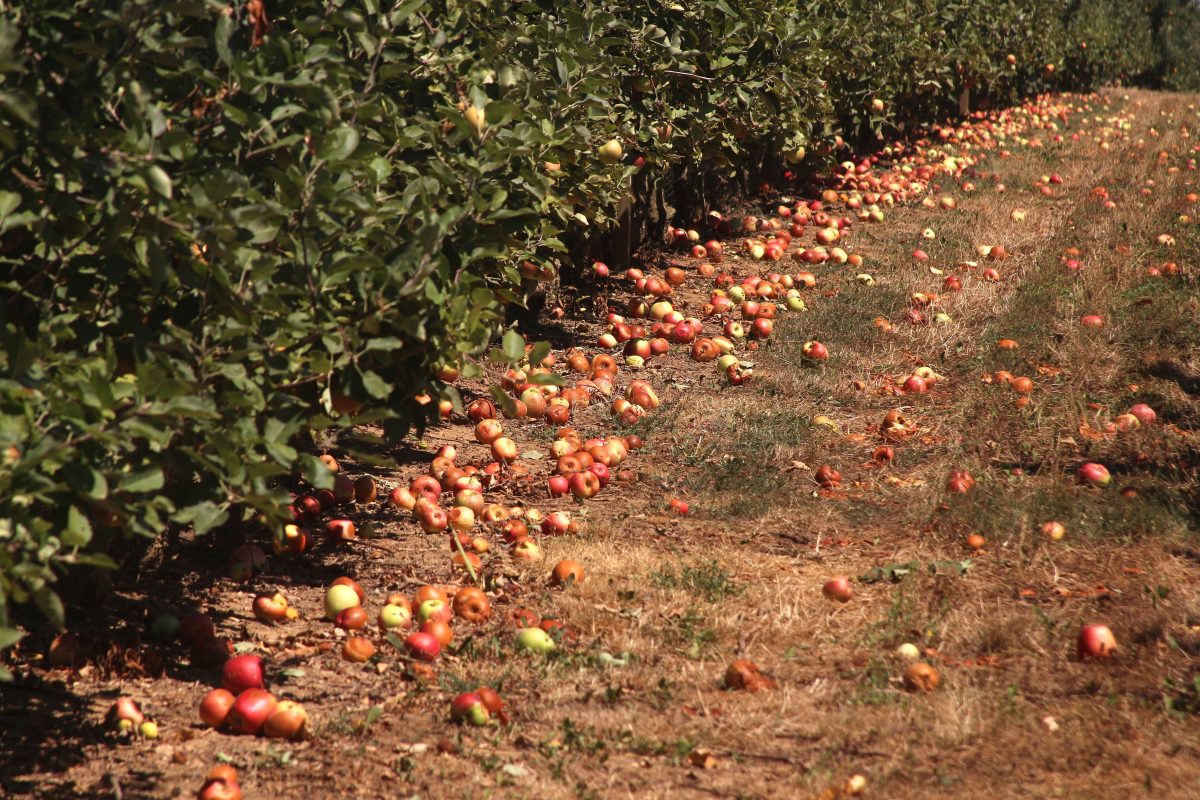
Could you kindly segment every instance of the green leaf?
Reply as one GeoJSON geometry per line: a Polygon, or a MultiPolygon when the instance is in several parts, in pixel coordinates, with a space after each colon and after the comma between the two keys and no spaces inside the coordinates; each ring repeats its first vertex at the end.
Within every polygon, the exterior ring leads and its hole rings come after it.
{"type": "Polygon", "coordinates": [[[93,532],[88,516],[77,507],[73,505],[68,508],[68,519],[66,528],[59,537],[65,547],[82,547],[87,545],[91,540],[93,532]]]}
{"type": "Polygon", "coordinates": [[[167,199],[171,199],[173,192],[173,188],[172,181],[167,172],[157,165],[151,165],[146,172],[146,180],[148,185],[154,192],[167,199]]]}
{"type": "Polygon", "coordinates": [[[506,416],[515,417],[516,407],[515,400],[511,397],[499,386],[493,385],[489,391],[495,402],[502,407],[506,416]]]}
{"type": "Polygon", "coordinates": [[[234,29],[234,22],[232,14],[221,14],[218,18],[214,34],[214,43],[216,52],[219,59],[228,66],[233,66],[233,56],[230,46],[230,42],[234,29]]]}
{"type": "Polygon", "coordinates": [[[156,491],[162,488],[165,482],[162,467],[152,466],[126,475],[120,481],[119,488],[127,492],[140,493],[156,491]]]}
{"type": "Polygon", "coordinates": [[[563,376],[553,373],[537,373],[528,376],[528,382],[535,385],[545,385],[562,386],[565,382],[563,376]]]}
{"type": "Polygon", "coordinates": [[[48,620],[57,628],[61,630],[65,628],[65,612],[63,604],[58,595],[48,586],[44,585],[31,593],[34,603],[48,620]]]}
{"type": "Polygon", "coordinates": [[[551,350],[551,346],[549,342],[542,341],[536,343],[531,347],[528,358],[530,365],[538,365],[548,356],[551,350]]]}
{"type": "Polygon", "coordinates": [[[363,387],[371,397],[378,399],[385,399],[389,397],[393,387],[385,381],[378,373],[368,370],[363,370],[360,374],[363,387]]]}
{"type": "Polygon", "coordinates": [[[227,521],[229,515],[227,510],[210,501],[203,501],[196,504],[182,508],[172,516],[173,520],[182,524],[191,524],[196,535],[204,534],[227,521]]]}
{"type": "Polygon", "coordinates": [[[507,330],[502,338],[501,346],[501,350],[510,363],[514,364],[521,360],[525,354],[525,339],[515,331],[507,330]]]}
{"type": "Polygon", "coordinates": [[[6,217],[19,207],[21,203],[21,197],[19,193],[8,191],[0,191],[0,218],[6,217]]]}
{"type": "Polygon", "coordinates": [[[306,481],[316,489],[332,489],[334,484],[334,475],[326,465],[313,455],[305,453],[300,456],[302,468],[302,473],[306,481]]]}
{"type": "Polygon", "coordinates": [[[25,634],[23,632],[13,628],[0,627],[0,651],[9,647],[15,644],[23,638],[25,634]]]}
{"type": "Polygon", "coordinates": [[[97,500],[105,499],[108,495],[108,484],[103,474],[91,467],[80,462],[74,462],[62,468],[62,474],[70,486],[78,492],[86,497],[97,500]]]}
{"type": "Polygon", "coordinates": [[[341,161],[347,159],[357,149],[360,140],[359,133],[351,126],[342,126],[331,132],[324,140],[318,151],[318,157],[328,161],[341,161]]]}

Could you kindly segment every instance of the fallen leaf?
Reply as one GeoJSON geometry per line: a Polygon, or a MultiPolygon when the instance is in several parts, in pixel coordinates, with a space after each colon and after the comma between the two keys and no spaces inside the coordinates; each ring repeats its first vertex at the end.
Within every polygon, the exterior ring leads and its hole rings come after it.
{"type": "Polygon", "coordinates": [[[1079,434],[1090,441],[1099,441],[1107,438],[1111,438],[1115,433],[1115,429],[1110,433],[1093,428],[1085,421],[1080,421],[1078,428],[1079,434]]]}

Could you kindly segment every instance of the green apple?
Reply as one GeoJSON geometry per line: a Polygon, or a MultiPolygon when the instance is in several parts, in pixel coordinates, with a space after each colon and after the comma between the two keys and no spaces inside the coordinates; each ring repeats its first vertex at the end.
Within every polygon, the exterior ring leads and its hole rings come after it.
{"type": "Polygon", "coordinates": [[[378,622],[383,628],[390,629],[404,626],[410,622],[411,618],[411,613],[404,607],[392,604],[388,604],[381,609],[378,616],[378,622]]]}
{"type": "Polygon", "coordinates": [[[520,648],[527,651],[542,654],[548,653],[556,649],[556,644],[551,636],[545,631],[538,627],[529,627],[521,630],[517,637],[517,643],[520,648]]]}
{"type": "Polygon", "coordinates": [[[342,584],[335,584],[328,589],[325,599],[325,609],[327,618],[333,620],[345,609],[360,605],[357,593],[353,587],[342,584]]]}
{"type": "Polygon", "coordinates": [[[180,622],[178,618],[172,614],[168,613],[164,613],[157,616],[152,622],[150,632],[154,638],[164,641],[171,641],[175,639],[178,633],[180,626],[180,622]]]}
{"type": "Polygon", "coordinates": [[[599,148],[598,152],[600,160],[606,164],[614,164],[620,161],[624,153],[621,143],[616,139],[611,139],[605,143],[599,148]]]}

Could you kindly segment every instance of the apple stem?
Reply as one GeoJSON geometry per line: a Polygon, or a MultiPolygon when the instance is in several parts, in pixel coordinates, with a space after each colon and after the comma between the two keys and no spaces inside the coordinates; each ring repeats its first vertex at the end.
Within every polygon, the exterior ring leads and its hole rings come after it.
{"type": "Polygon", "coordinates": [[[456,548],[461,556],[465,567],[472,581],[478,586],[482,588],[479,578],[475,572],[471,563],[464,549],[456,531],[452,537],[456,548]]]}

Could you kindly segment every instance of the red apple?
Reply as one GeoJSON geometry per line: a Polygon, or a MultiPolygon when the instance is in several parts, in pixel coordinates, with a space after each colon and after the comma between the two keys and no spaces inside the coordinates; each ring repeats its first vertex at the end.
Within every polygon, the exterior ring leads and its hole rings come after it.
{"type": "Polygon", "coordinates": [[[1155,422],[1157,417],[1156,413],[1148,404],[1140,403],[1131,407],[1128,412],[1141,421],[1142,424],[1150,424],[1155,422]]]}
{"type": "Polygon", "coordinates": [[[212,690],[205,695],[199,707],[199,715],[204,724],[213,728],[219,728],[223,726],[235,701],[234,693],[222,688],[212,690]]]}
{"type": "Polygon", "coordinates": [[[197,613],[186,616],[181,620],[178,635],[179,640],[185,645],[192,646],[215,637],[215,629],[212,619],[206,614],[197,613]]]}
{"type": "Polygon", "coordinates": [[[1087,624],[1081,628],[1078,639],[1077,654],[1080,659],[1095,658],[1107,658],[1115,654],[1117,647],[1116,639],[1112,632],[1107,626],[1100,624],[1087,624]]]}
{"type": "Polygon", "coordinates": [[[455,697],[451,704],[451,715],[454,720],[467,722],[475,726],[486,726],[490,720],[490,714],[478,692],[466,692],[455,697]]]}
{"type": "Polygon", "coordinates": [[[222,669],[222,687],[235,695],[252,688],[260,689],[264,687],[263,663],[261,658],[252,654],[243,654],[231,658],[226,661],[222,669]]]}
{"type": "Polygon", "coordinates": [[[325,535],[327,539],[334,541],[346,541],[356,539],[356,526],[351,520],[345,519],[335,519],[327,523],[325,530],[325,535]]]}
{"type": "Polygon", "coordinates": [[[292,740],[302,738],[305,732],[308,719],[307,713],[301,705],[292,701],[285,700],[278,703],[273,713],[269,716],[264,725],[263,733],[267,738],[284,739],[292,740]]]}
{"type": "Polygon", "coordinates": [[[267,720],[276,709],[277,701],[269,692],[260,688],[251,688],[244,691],[237,696],[231,708],[227,718],[228,725],[233,732],[247,734],[257,734],[263,727],[267,720]]]}
{"type": "Polygon", "coordinates": [[[588,499],[598,494],[602,487],[598,476],[592,472],[586,470],[573,474],[570,478],[570,486],[572,494],[577,498],[582,499],[588,499]]]}
{"type": "Polygon", "coordinates": [[[816,470],[814,477],[818,484],[826,488],[832,488],[838,486],[841,481],[841,475],[839,471],[829,465],[823,465],[816,470]]]}
{"type": "Polygon", "coordinates": [[[610,480],[610,471],[608,466],[603,463],[597,462],[588,467],[588,471],[593,472],[599,481],[601,488],[606,487],[610,480]]]}
{"type": "Polygon", "coordinates": [[[404,643],[408,654],[414,658],[427,662],[435,661],[440,653],[441,646],[437,639],[430,633],[419,631],[411,634],[405,638],[404,643]]]}
{"type": "Polygon", "coordinates": [[[838,576],[826,582],[823,586],[822,591],[826,598],[842,603],[848,602],[853,597],[853,591],[849,578],[844,576],[838,576]]]}
{"type": "Polygon", "coordinates": [[[549,478],[547,483],[549,492],[552,497],[557,497],[566,495],[570,490],[570,486],[569,479],[563,475],[554,475],[549,478]]]}
{"type": "Polygon", "coordinates": [[[1111,475],[1104,465],[1093,462],[1087,462],[1078,467],[1077,476],[1079,482],[1089,485],[1101,487],[1107,487],[1111,482],[1111,475]]]}
{"type": "Polygon", "coordinates": [[[819,341],[812,340],[804,343],[801,348],[803,356],[809,360],[818,361],[822,361],[827,359],[829,354],[827,348],[819,341]]]}
{"type": "Polygon", "coordinates": [[[546,535],[550,535],[566,533],[570,528],[571,521],[569,515],[561,511],[556,511],[549,514],[542,520],[541,527],[541,532],[546,535]]]}
{"type": "Polygon", "coordinates": [[[252,608],[256,618],[265,623],[279,622],[286,619],[289,606],[285,596],[279,592],[271,594],[260,594],[254,599],[252,608]]]}
{"type": "Polygon", "coordinates": [[[336,503],[341,504],[346,504],[354,502],[355,498],[355,493],[354,482],[347,476],[343,474],[335,475],[333,492],[336,503]]]}

